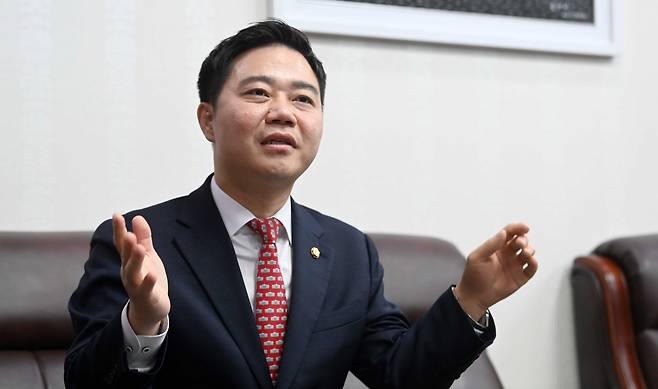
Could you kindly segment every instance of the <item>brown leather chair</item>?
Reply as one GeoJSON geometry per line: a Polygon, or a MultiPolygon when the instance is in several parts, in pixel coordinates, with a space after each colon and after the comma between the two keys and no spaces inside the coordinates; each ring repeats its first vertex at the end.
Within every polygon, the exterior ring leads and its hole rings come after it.
{"type": "Polygon", "coordinates": [[[90,233],[16,233],[0,232],[0,389],[10,389],[64,388],[63,375],[63,363],[66,350],[72,340],[73,333],[67,308],[68,300],[83,273],[83,265],[89,253],[90,233]]]}
{"type": "Polygon", "coordinates": [[[571,275],[573,291],[575,322],[581,388],[620,389],[658,389],[658,235],[643,236],[615,239],[604,243],[595,249],[591,255],[580,257],[575,260],[571,275]]]}
{"type": "MultiPolygon", "coordinates": [[[[68,300],[83,273],[83,265],[87,258],[91,233],[6,233],[0,233],[0,323],[0,389],[63,388],[63,363],[66,350],[72,339],[72,330],[67,309],[68,300]]],[[[370,234],[380,253],[380,258],[385,268],[385,281],[387,297],[398,304],[411,321],[417,320],[431,305],[439,295],[458,280],[464,265],[464,258],[453,245],[445,241],[433,238],[379,234],[370,234]]],[[[459,388],[498,389],[502,387],[487,355],[483,354],[452,387],[459,388]]],[[[351,376],[344,388],[364,387],[357,379],[351,376]]]]}
{"type": "MultiPolygon", "coordinates": [[[[411,322],[418,320],[431,306],[439,296],[451,286],[457,283],[465,267],[465,258],[453,244],[437,238],[403,235],[369,233],[377,249],[384,269],[385,296],[391,301],[397,304],[411,322]]],[[[485,350],[451,387],[455,389],[502,389],[502,385],[485,350]]],[[[366,386],[351,386],[358,380],[350,376],[345,388],[362,388],[366,386]]]]}

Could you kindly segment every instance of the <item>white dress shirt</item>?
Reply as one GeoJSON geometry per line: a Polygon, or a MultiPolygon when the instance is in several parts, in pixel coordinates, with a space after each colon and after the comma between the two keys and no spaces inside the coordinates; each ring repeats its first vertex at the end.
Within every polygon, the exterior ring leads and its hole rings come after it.
{"type": "MultiPolygon", "coordinates": [[[[258,256],[261,245],[261,238],[246,224],[256,217],[248,210],[220,189],[213,178],[211,182],[211,189],[212,195],[233,245],[246,291],[253,311],[254,307],[258,256]]],[[[163,320],[159,334],[154,336],[137,336],[130,325],[127,316],[128,302],[122,312],[121,322],[129,369],[145,372],[153,368],[157,359],[157,353],[163,342],[168,331],[169,323],[168,316],[163,320]]],[[[289,197],[282,208],[273,215],[281,224],[277,244],[278,257],[286,291],[286,298],[290,302],[291,292],[290,284],[292,273],[292,239],[291,216],[291,201],[289,197]]]]}

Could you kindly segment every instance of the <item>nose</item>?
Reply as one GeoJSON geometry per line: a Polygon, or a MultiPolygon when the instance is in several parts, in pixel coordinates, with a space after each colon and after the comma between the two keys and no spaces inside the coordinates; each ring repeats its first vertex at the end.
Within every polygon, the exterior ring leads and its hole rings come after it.
{"type": "Polygon", "coordinates": [[[291,109],[284,104],[280,103],[272,104],[269,109],[266,116],[266,123],[271,124],[286,126],[297,126],[296,118],[294,114],[291,109]]]}

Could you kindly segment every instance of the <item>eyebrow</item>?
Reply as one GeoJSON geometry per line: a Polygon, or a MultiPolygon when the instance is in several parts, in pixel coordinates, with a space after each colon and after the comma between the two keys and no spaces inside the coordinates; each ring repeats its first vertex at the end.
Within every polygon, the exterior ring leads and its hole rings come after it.
{"type": "MultiPolygon", "coordinates": [[[[256,76],[251,76],[244,79],[239,82],[238,87],[242,87],[249,83],[256,82],[262,82],[271,85],[275,84],[275,80],[271,77],[262,75],[256,76]]],[[[317,96],[319,96],[319,92],[316,87],[304,81],[296,80],[291,82],[292,86],[297,89],[303,89],[308,90],[313,93],[317,96]]]]}

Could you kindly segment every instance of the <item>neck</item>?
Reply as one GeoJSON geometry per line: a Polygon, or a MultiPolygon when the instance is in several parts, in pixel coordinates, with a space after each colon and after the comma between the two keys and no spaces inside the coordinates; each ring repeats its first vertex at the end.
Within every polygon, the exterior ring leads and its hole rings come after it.
{"type": "Polygon", "coordinates": [[[228,195],[260,219],[264,219],[272,216],[281,209],[289,197],[293,186],[276,187],[278,186],[270,184],[256,185],[237,185],[215,174],[214,178],[218,186],[228,195]]]}

